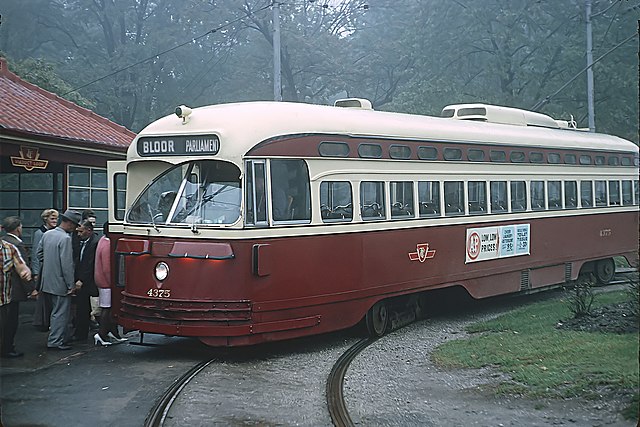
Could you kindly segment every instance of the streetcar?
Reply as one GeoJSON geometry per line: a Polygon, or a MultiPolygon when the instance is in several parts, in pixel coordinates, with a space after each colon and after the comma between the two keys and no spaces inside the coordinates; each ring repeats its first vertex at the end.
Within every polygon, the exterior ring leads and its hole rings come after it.
{"type": "Polygon", "coordinates": [[[113,276],[114,306],[119,324],[128,330],[173,336],[195,337],[210,346],[244,346],[349,328],[361,322],[373,337],[388,332],[396,304],[418,314],[428,290],[459,286],[474,298],[535,291],[577,279],[580,273],[591,272],[603,284],[612,280],[615,270],[614,257],[624,257],[633,267],[638,265],[638,146],[621,138],[577,129],[571,121],[556,120],[540,113],[486,104],[447,105],[437,117],[375,111],[366,99],[339,99],[333,106],[280,102],[242,102],[191,108],[184,106],[143,128],[129,147],[126,161],[110,163],[110,234],[114,256],[113,276]]]}

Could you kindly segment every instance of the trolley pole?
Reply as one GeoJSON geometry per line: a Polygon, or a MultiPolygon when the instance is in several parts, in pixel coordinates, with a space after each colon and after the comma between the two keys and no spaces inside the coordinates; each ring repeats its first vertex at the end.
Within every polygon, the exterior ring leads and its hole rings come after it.
{"type": "Polygon", "coordinates": [[[595,132],[594,94],[593,62],[592,49],[592,31],[591,10],[592,0],[586,0],[586,33],[587,49],[586,53],[587,65],[587,90],[588,112],[588,126],[590,132],[595,132]]]}
{"type": "Polygon", "coordinates": [[[279,10],[280,6],[278,1],[274,1],[272,9],[273,9],[273,52],[274,74],[274,101],[282,101],[281,74],[281,58],[280,35],[280,27],[279,10]]]}

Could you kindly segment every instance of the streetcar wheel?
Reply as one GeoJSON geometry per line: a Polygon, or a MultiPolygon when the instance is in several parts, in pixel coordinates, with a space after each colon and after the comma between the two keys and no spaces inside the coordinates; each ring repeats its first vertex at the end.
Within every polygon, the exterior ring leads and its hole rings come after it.
{"type": "Polygon", "coordinates": [[[380,337],[384,335],[388,329],[389,323],[388,310],[384,301],[379,301],[366,313],[366,325],[369,336],[374,337],[380,337]]]}
{"type": "Polygon", "coordinates": [[[610,283],[613,279],[615,274],[615,264],[612,258],[596,261],[595,272],[597,281],[602,284],[606,284],[610,283]]]}

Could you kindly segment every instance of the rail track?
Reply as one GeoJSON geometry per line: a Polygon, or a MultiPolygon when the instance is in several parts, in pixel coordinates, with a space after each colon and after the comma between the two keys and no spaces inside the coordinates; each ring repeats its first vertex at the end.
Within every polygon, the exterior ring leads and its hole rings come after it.
{"type": "Polygon", "coordinates": [[[211,360],[200,362],[175,381],[165,392],[154,406],[145,420],[144,427],[159,427],[163,426],[172,404],[186,385],[200,372],[216,359],[211,359],[211,360]]]}

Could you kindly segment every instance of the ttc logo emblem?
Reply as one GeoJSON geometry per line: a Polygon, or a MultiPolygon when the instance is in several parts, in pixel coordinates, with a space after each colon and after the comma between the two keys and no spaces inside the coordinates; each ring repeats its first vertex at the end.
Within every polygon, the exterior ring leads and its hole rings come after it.
{"type": "Polygon", "coordinates": [[[429,243],[423,243],[416,245],[417,251],[408,254],[411,261],[419,261],[422,263],[428,259],[434,258],[436,250],[429,250],[429,243]]]}

